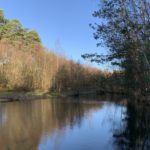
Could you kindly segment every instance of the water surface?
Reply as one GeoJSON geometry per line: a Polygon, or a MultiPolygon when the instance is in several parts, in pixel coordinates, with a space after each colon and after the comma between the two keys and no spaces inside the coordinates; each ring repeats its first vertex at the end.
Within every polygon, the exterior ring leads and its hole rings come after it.
{"type": "Polygon", "coordinates": [[[121,128],[122,124],[122,120],[126,111],[126,107],[118,102],[109,101],[104,99],[88,100],[85,99],[81,100],[76,99],[66,100],[51,99],[49,100],[42,100],[22,102],[2,103],[0,105],[0,150],[106,150],[112,150],[116,149],[116,144],[114,134],[115,131],[121,128]]]}

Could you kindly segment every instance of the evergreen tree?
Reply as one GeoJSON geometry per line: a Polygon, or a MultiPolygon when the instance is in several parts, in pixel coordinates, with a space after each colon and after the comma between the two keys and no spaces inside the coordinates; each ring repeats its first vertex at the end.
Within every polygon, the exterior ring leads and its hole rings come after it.
{"type": "Polygon", "coordinates": [[[147,81],[149,77],[149,72],[150,64],[149,65],[150,56],[150,4],[148,0],[102,0],[100,5],[100,9],[94,12],[93,16],[99,18],[102,22],[98,24],[96,23],[90,26],[95,30],[94,37],[98,42],[98,46],[105,44],[109,49],[109,54],[105,55],[91,54],[86,54],[81,56],[84,58],[90,58],[91,61],[95,61],[99,63],[103,63],[109,61],[114,65],[117,65],[122,68],[125,72],[126,79],[125,81],[128,86],[128,89],[134,91],[139,92],[137,93],[145,92],[150,89],[149,83],[147,81]]]}
{"type": "Polygon", "coordinates": [[[23,28],[21,23],[16,19],[13,20],[9,20],[5,19],[4,14],[4,13],[1,9],[0,11],[0,40],[6,40],[12,42],[17,42],[15,41],[22,43],[20,44],[29,45],[34,44],[41,43],[40,37],[39,36],[37,32],[33,30],[30,30],[26,28],[23,28]]]}

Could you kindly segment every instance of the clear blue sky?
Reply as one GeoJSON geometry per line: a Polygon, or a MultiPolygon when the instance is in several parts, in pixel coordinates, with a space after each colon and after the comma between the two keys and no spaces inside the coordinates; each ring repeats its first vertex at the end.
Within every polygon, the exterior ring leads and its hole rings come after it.
{"type": "Polygon", "coordinates": [[[89,26],[90,23],[94,23],[96,20],[92,16],[93,11],[98,8],[99,0],[0,0],[0,8],[5,11],[5,16],[9,19],[19,19],[23,26],[31,29],[35,29],[39,34],[44,46],[50,49],[54,49],[60,53],[64,55],[77,61],[83,62],[81,55],[87,52],[103,52],[105,49],[96,47],[96,42],[93,37],[93,30],[89,26]]]}

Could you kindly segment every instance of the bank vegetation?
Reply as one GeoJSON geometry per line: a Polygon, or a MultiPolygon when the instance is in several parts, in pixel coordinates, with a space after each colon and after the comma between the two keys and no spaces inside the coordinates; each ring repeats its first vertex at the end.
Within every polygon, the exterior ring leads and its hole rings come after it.
{"type": "Polygon", "coordinates": [[[33,30],[25,29],[18,20],[9,20],[4,17],[3,11],[0,11],[0,86],[1,90],[27,91],[37,91],[37,90],[50,92],[63,93],[68,93],[72,95],[78,95],[81,93],[85,94],[86,93],[101,93],[107,91],[116,91],[118,90],[116,86],[117,84],[113,77],[116,77],[116,73],[111,73],[107,71],[102,71],[96,68],[88,66],[82,65],[73,61],[68,59],[65,57],[53,52],[52,50],[49,50],[44,47],[37,32],[33,30]]]}

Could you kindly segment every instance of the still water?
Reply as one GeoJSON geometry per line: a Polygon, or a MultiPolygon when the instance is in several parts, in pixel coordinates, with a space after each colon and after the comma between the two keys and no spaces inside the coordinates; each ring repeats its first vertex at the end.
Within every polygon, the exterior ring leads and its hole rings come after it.
{"type": "Polygon", "coordinates": [[[96,100],[76,99],[56,99],[42,100],[21,102],[3,103],[0,104],[0,150],[112,150],[116,149],[116,140],[114,136],[115,132],[122,128],[123,124],[121,123],[125,116],[126,110],[126,106],[119,102],[115,102],[97,98],[96,100]]]}

